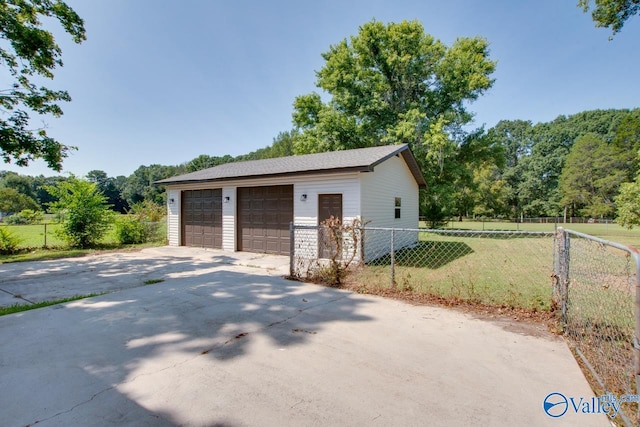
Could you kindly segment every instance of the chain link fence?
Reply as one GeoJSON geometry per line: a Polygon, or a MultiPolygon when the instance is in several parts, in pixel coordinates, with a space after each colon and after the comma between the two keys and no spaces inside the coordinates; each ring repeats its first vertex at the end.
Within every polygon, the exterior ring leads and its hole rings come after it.
{"type": "MultiPolygon", "coordinates": [[[[22,249],[47,248],[63,247],[67,245],[61,236],[56,232],[62,227],[60,223],[50,222],[52,223],[22,224],[0,224],[0,229],[14,237],[18,243],[17,248],[22,249]]],[[[149,241],[154,241],[163,242],[166,238],[166,220],[156,222],[145,222],[148,228],[149,237],[149,241]]],[[[107,244],[116,243],[118,239],[116,238],[113,225],[106,234],[102,242],[107,244]]]]}
{"type": "MultiPolygon", "coordinates": [[[[534,232],[375,228],[367,227],[360,230],[355,239],[350,237],[350,243],[342,246],[342,251],[356,251],[355,263],[361,267],[352,269],[349,279],[369,289],[391,288],[419,292],[445,298],[459,299],[492,305],[521,307],[545,310],[550,309],[550,277],[552,273],[553,232],[534,232]]],[[[318,279],[317,274],[327,267],[329,260],[319,255],[322,251],[322,227],[294,225],[292,229],[291,276],[305,279],[318,279]]]]}
{"type": "MultiPolygon", "coordinates": [[[[640,286],[640,255],[633,249],[578,232],[559,229],[555,232],[496,231],[373,228],[359,228],[334,247],[342,252],[334,259],[354,258],[347,280],[356,285],[355,289],[365,292],[387,289],[421,293],[449,300],[461,300],[493,306],[558,311],[569,343],[593,379],[592,384],[598,397],[608,393],[620,398],[638,394],[637,380],[640,369],[637,357],[639,312],[637,290],[640,286]]],[[[323,237],[326,233],[323,227],[291,225],[291,275],[303,279],[321,280],[331,264],[323,237]]],[[[638,407],[636,403],[628,402],[621,405],[621,411],[614,421],[627,425],[638,425],[638,407]]]]}
{"type": "MultiPolygon", "coordinates": [[[[610,393],[618,397],[636,395],[638,391],[637,376],[640,372],[638,364],[637,345],[639,315],[637,293],[640,286],[640,256],[638,252],[622,245],[570,230],[559,229],[556,243],[554,296],[560,305],[565,334],[573,349],[595,381],[596,395],[610,393]]],[[[621,405],[618,422],[630,426],[639,424],[637,403],[629,402],[621,405]]]]}

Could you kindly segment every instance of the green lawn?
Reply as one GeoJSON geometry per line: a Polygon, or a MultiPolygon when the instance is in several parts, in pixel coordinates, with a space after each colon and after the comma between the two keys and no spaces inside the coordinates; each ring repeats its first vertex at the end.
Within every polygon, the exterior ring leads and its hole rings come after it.
{"type": "MultiPolygon", "coordinates": [[[[20,240],[19,248],[26,248],[60,247],[65,245],[64,241],[59,238],[56,234],[56,230],[61,226],[56,223],[46,223],[48,224],[26,225],[0,225],[13,234],[20,240]],[[46,228],[46,237],[45,235],[46,228]]],[[[101,243],[106,244],[111,244],[116,243],[116,240],[113,228],[107,232],[101,243]]]]}
{"type": "Polygon", "coordinates": [[[158,234],[153,242],[131,245],[123,245],[117,242],[114,227],[110,229],[96,247],[91,249],[83,249],[69,248],[54,232],[61,226],[56,223],[46,223],[46,248],[45,245],[45,225],[10,225],[2,224],[0,227],[9,231],[20,240],[19,246],[22,250],[15,254],[9,255],[0,255],[0,263],[45,260],[82,256],[98,251],[111,250],[122,250],[137,249],[154,246],[163,245],[166,239],[166,223],[159,223],[158,234]]]}
{"type": "MultiPolygon", "coordinates": [[[[475,237],[434,233],[420,233],[418,246],[395,251],[395,276],[396,286],[401,289],[449,299],[455,298],[490,305],[520,307],[539,310],[550,310],[551,301],[551,275],[553,267],[553,238],[550,234],[544,237],[487,236],[475,237]]],[[[357,282],[368,288],[387,288],[391,286],[390,257],[386,256],[371,263],[358,273],[357,282]]]]}
{"type": "MultiPolygon", "coordinates": [[[[625,245],[634,247],[640,250],[640,228],[636,228],[629,230],[616,224],[601,224],[597,223],[591,224],[586,223],[564,224],[560,223],[556,226],[588,234],[625,245]]],[[[449,221],[446,226],[447,229],[486,230],[509,230],[532,231],[555,231],[556,224],[552,223],[524,223],[483,221],[449,221]]],[[[420,227],[426,227],[426,223],[421,223],[420,227]]]]}

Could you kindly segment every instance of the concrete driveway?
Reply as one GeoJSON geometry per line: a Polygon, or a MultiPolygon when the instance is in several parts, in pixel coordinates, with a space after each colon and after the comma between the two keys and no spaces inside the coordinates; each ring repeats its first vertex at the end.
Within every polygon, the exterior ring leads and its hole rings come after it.
{"type": "Polygon", "coordinates": [[[539,425],[610,425],[604,415],[577,414],[570,408],[563,417],[551,418],[543,410],[543,401],[551,392],[590,399],[593,395],[563,340],[538,330],[533,334],[505,330],[503,323],[480,320],[453,310],[410,304],[282,279],[288,260],[281,257],[243,258],[256,256],[180,248],[156,248],[133,254],[108,254],[97,257],[26,264],[0,264],[0,288],[35,300],[36,290],[60,284],[93,289],[121,289],[117,292],[56,306],[0,317],[0,423],[4,426],[124,426],[368,425],[539,425]],[[143,286],[145,278],[165,279],[160,283],[143,286]]]}

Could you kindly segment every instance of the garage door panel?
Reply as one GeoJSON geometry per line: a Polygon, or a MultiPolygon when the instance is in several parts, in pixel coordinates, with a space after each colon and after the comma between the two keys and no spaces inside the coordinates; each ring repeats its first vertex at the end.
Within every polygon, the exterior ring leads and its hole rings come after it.
{"type": "Polygon", "coordinates": [[[238,222],[239,250],[264,253],[289,254],[289,224],[293,219],[293,185],[282,186],[249,187],[238,189],[238,222]]]}
{"type": "Polygon", "coordinates": [[[221,189],[209,189],[205,190],[188,190],[182,192],[182,245],[189,246],[215,248],[222,248],[222,193],[221,189]]]}

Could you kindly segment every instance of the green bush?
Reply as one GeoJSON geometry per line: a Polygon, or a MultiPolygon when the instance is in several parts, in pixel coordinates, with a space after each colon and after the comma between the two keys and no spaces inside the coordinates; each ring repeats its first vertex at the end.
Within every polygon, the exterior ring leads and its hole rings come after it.
{"type": "Polygon", "coordinates": [[[25,209],[20,212],[16,214],[10,216],[5,219],[5,223],[15,225],[31,224],[35,224],[40,222],[43,220],[44,216],[43,212],[29,209],[25,209]]]}
{"type": "Polygon", "coordinates": [[[72,247],[81,248],[87,248],[95,246],[103,237],[113,222],[113,213],[107,204],[107,199],[99,190],[96,184],[71,176],[68,180],[60,182],[53,186],[45,187],[48,192],[58,200],[49,204],[53,212],[59,214],[62,219],[61,227],[55,232],[72,247]]]}
{"type": "Polygon", "coordinates": [[[5,227],[0,227],[0,254],[4,255],[8,255],[16,253],[21,242],[22,241],[5,227]]]}
{"type": "Polygon", "coordinates": [[[117,241],[121,244],[136,244],[148,242],[152,233],[151,227],[137,216],[128,214],[130,215],[124,215],[117,219],[115,223],[115,233],[117,241]]]}

